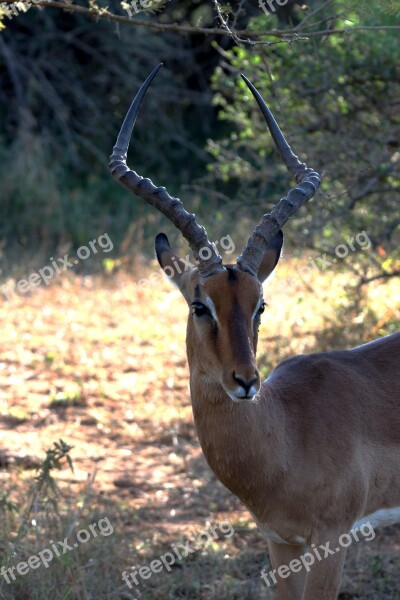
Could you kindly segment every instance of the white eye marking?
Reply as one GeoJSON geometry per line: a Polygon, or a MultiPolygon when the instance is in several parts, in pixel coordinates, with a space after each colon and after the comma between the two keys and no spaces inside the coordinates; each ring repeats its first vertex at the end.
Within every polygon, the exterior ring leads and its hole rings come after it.
{"type": "Polygon", "coordinates": [[[214,304],[211,299],[212,298],[206,297],[205,296],[204,303],[208,308],[210,311],[212,316],[217,323],[219,323],[219,322],[214,304]]]}

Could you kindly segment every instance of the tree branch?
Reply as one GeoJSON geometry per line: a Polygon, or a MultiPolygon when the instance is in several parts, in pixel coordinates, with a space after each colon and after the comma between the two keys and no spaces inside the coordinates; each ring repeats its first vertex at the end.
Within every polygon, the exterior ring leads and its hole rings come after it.
{"type": "Polygon", "coordinates": [[[359,287],[363,286],[372,282],[373,281],[381,279],[388,279],[394,277],[399,277],[400,275],[400,270],[396,271],[390,272],[383,272],[379,274],[369,277],[370,278],[361,277],[359,284],[359,287]]]}
{"type": "MultiPolygon", "coordinates": [[[[295,28],[287,30],[271,29],[262,32],[248,29],[240,30],[231,29],[229,34],[226,28],[210,27],[197,27],[175,23],[161,23],[136,17],[123,16],[111,12],[106,8],[88,8],[68,1],[54,0],[36,0],[35,6],[39,8],[56,8],[72,13],[83,14],[96,20],[103,19],[119,23],[124,23],[134,26],[142,27],[161,32],[169,31],[184,34],[200,34],[216,36],[240,37],[242,42],[250,45],[257,44],[268,44],[272,42],[262,41],[268,37],[277,38],[289,42],[304,40],[313,37],[321,37],[335,35],[344,35],[362,31],[400,31],[400,25],[357,26],[339,29],[329,29],[317,31],[300,31],[295,28]]],[[[13,5],[24,4],[28,7],[33,5],[27,1],[23,3],[13,0],[3,0],[0,5],[13,5]]]]}

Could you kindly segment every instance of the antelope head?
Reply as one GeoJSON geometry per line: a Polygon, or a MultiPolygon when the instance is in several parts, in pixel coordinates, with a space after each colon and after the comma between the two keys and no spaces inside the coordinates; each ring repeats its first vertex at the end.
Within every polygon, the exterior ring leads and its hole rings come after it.
{"type": "Polygon", "coordinates": [[[270,212],[264,215],[261,223],[254,229],[235,265],[224,265],[214,245],[209,242],[205,229],[196,222],[195,215],[187,212],[179,199],[171,197],[164,187],[156,187],[150,179],[146,179],[129,169],[126,163],[129,143],[140,106],[148,88],[162,65],[160,63],[142,85],[125,118],[110,160],[110,170],[116,180],[167,216],[180,231],[189,244],[194,256],[195,267],[190,266],[172,250],[165,234],[161,233],[155,239],[156,254],[160,265],[173,282],[179,288],[190,308],[187,333],[187,345],[189,364],[210,381],[221,384],[227,395],[235,402],[252,400],[260,388],[260,379],[256,364],[256,354],[258,331],[261,315],[264,310],[262,284],[275,268],[279,260],[283,241],[282,227],[294,213],[314,195],[320,183],[319,175],[300,161],[290,148],[271,113],[256,88],[242,75],[259,106],[282,159],[290,173],[295,177],[297,184],[270,212]]]}

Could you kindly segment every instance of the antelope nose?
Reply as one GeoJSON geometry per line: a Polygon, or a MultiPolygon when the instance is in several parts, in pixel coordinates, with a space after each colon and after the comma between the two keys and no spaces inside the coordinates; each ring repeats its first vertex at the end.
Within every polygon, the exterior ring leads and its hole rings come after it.
{"type": "Polygon", "coordinates": [[[233,374],[233,378],[245,391],[247,396],[252,386],[257,382],[258,378],[256,374],[255,374],[250,378],[245,378],[241,375],[234,372],[233,374]]]}

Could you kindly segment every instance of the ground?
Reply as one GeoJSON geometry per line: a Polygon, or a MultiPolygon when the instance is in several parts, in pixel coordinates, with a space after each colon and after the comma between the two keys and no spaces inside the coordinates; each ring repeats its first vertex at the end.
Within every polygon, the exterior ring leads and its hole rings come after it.
{"type": "MultiPolygon", "coordinates": [[[[269,566],[265,543],[247,511],[213,476],[202,455],[192,420],[185,349],[186,307],[177,290],[155,274],[157,267],[153,263],[138,285],[138,277],[122,272],[100,277],[63,274],[48,287],[44,286],[25,294],[0,299],[2,338],[0,353],[0,505],[2,509],[0,532],[1,565],[15,566],[47,548],[54,555],[48,564],[21,568],[9,582],[0,574],[0,599],[194,599],[275,599],[274,587],[267,588],[260,577],[260,569],[269,566]],[[148,565],[183,541],[195,550],[161,571],[128,586],[122,579],[122,572],[148,565]],[[51,545],[66,539],[72,550],[59,544],[59,557],[51,545]],[[61,438],[71,449],[54,448],[61,438]],[[72,458],[74,470],[69,467],[65,454],[72,458]],[[213,523],[219,537],[210,534],[213,523]]],[[[281,360],[295,353],[345,346],[378,337],[392,321],[398,321],[398,283],[372,284],[361,300],[350,307],[344,294],[349,278],[340,272],[301,274],[294,261],[282,268],[265,291],[269,306],[263,316],[260,346],[260,363],[264,376],[281,360]]],[[[400,525],[378,531],[374,540],[354,544],[349,548],[340,599],[388,600],[400,597],[400,525]]]]}

